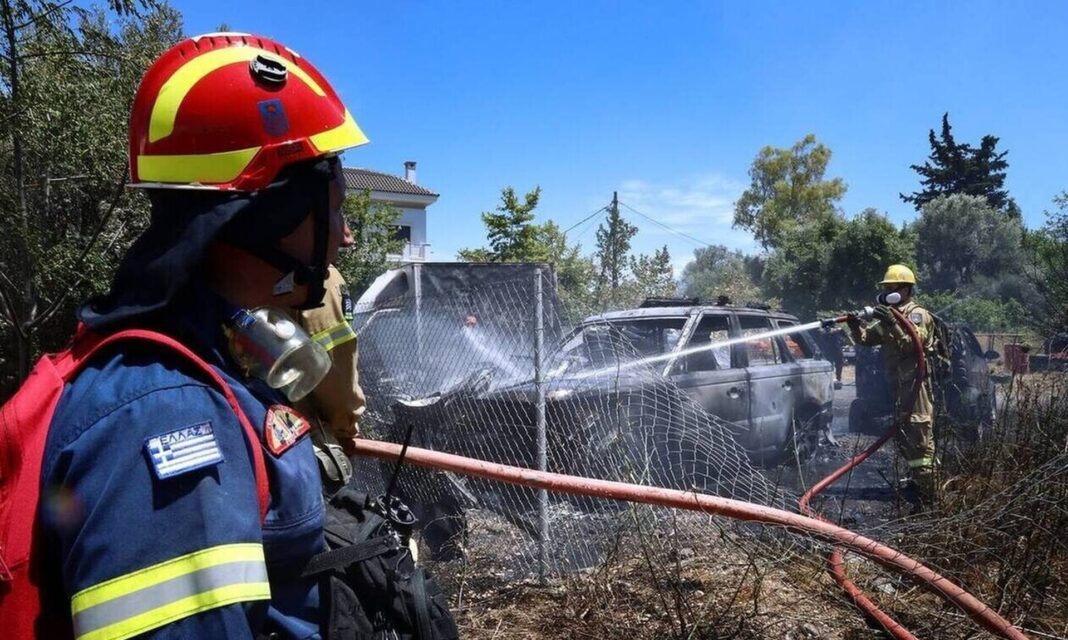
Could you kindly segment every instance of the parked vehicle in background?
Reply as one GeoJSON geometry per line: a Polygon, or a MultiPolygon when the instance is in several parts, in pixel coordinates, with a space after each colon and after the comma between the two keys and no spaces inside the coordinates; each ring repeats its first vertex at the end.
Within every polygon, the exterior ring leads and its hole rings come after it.
{"type": "MultiPolygon", "coordinates": [[[[995,410],[995,387],[989,371],[989,362],[1001,358],[997,351],[983,352],[975,335],[967,325],[950,323],[947,328],[950,338],[950,362],[944,378],[935,380],[934,394],[938,415],[947,417],[955,427],[958,434],[968,439],[978,438],[983,430],[992,423],[995,410]]],[[[857,345],[856,350],[856,398],[850,407],[849,420],[849,432],[881,435],[891,424],[893,410],[880,347],[866,347],[857,345]]]]}

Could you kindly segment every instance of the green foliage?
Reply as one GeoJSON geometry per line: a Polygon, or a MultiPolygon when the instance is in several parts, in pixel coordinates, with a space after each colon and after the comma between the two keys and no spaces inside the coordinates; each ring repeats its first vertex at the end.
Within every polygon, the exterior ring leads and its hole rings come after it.
{"type": "Polygon", "coordinates": [[[549,221],[539,227],[539,242],[544,246],[548,262],[552,264],[556,275],[558,296],[567,321],[574,323],[596,311],[595,305],[596,267],[590,258],[582,255],[580,244],[568,245],[565,236],[554,222],[549,221]]]}
{"type": "Polygon", "coordinates": [[[920,305],[937,314],[948,322],[967,324],[973,331],[984,332],[995,332],[1016,331],[1027,324],[1029,312],[1016,300],[999,300],[973,295],[964,295],[954,292],[923,293],[916,297],[920,305]]]}
{"type": "Polygon", "coordinates": [[[749,172],[751,184],[735,204],[734,227],[750,231],[765,249],[780,247],[788,236],[803,226],[817,220],[835,216],[835,205],[846,192],[847,186],[841,178],[823,179],[832,153],[827,147],[819,143],[812,133],[788,149],[764,147],[753,162],[749,172]]]}
{"type": "Polygon", "coordinates": [[[643,254],[631,258],[630,265],[636,291],[637,302],[648,297],[672,297],[676,295],[678,287],[675,281],[671,258],[666,244],[661,249],[657,249],[652,256],[643,254]]]}
{"type": "Polygon", "coordinates": [[[80,9],[64,3],[0,0],[0,137],[0,205],[7,214],[0,218],[0,332],[5,387],[9,389],[27,370],[38,351],[59,349],[72,332],[74,307],[85,298],[106,289],[115,266],[130,243],[147,222],[147,204],[139,192],[124,190],[128,115],[133,94],[148,64],[181,37],[181,16],[164,4],[154,4],[142,15],[135,14],[133,2],[110,2],[113,12],[80,9]]]}
{"type": "Polygon", "coordinates": [[[901,199],[914,205],[919,211],[928,203],[940,197],[957,194],[979,197],[985,199],[989,206],[1018,219],[1020,215],[1019,209],[1003,187],[1008,164],[1005,158],[1007,151],[997,153],[996,148],[999,138],[991,135],[984,135],[977,149],[966,143],[959,143],[954,139],[947,112],[943,117],[940,138],[936,138],[934,130],[929,130],[929,140],[932,151],[927,161],[922,165],[910,165],[921,176],[921,190],[908,196],[900,194],[901,199]]]}
{"type": "Polygon", "coordinates": [[[1031,258],[1029,281],[1036,289],[1039,303],[1034,306],[1033,325],[1044,334],[1068,331],[1068,191],[1064,191],[1053,199],[1054,209],[1046,212],[1046,222],[1042,230],[1028,235],[1027,244],[1031,258]]]}
{"type": "Polygon", "coordinates": [[[1022,244],[1023,230],[1019,220],[1001,214],[980,197],[956,194],[937,198],[924,205],[920,217],[912,226],[916,236],[916,258],[922,280],[921,287],[929,291],[949,291],[963,289],[985,278],[1018,278],[1024,272],[1025,258],[1022,244]]]}
{"type": "Polygon", "coordinates": [[[527,194],[521,204],[510,186],[502,189],[501,203],[495,212],[484,213],[482,217],[490,244],[490,248],[467,248],[458,252],[458,260],[477,263],[496,262],[546,262],[552,264],[556,275],[559,298],[569,319],[575,322],[593,312],[596,306],[594,300],[596,280],[595,266],[590,258],[582,256],[580,245],[569,245],[559,227],[552,220],[541,225],[534,223],[534,211],[540,196],[540,187],[527,194]]]}
{"type": "Polygon", "coordinates": [[[838,309],[850,309],[871,298],[888,265],[898,263],[915,264],[914,253],[915,239],[908,230],[899,230],[885,216],[874,209],[869,208],[844,223],[832,242],[827,264],[826,285],[822,298],[823,308],[838,309]]]}
{"type": "Polygon", "coordinates": [[[718,296],[725,295],[736,303],[764,300],[759,285],[759,273],[755,278],[751,264],[757,259],[745,255],[739,251],[732,251],[723,246],[712,246],[695,249],[693,260],[684,266],[680,281],[683,294],[687,296],[695,296],[707,301],[715,301],[718,296]]]}
{"type": "Polygon", "coordinates": [[[611,206],[606,222],[599,225],[596,235],[597,247],[595,258],[599,268],[599,274],[597,286],[597,299],[602,308],[617,308],[624,305],[628,299],[633,298],[633,293],[623,287],[627,284],[628,256],[630,249],[630,241],[637,232],[637,227],[623,219],[619,212],[618,206],[611,206]]]}
{"type": "Polygon", "coordinates": [[[501,190],[501,202],[494,212],[484,212],[481,217],[487,229],[489,248],[475,249],[463,249],[458,252],[459,260],[471,262],[545,262],[547,257],[543,246],[539,241],[539,227],[534,222],[534,211],[540,199],[540,187],[536,187],[525,195],[521,202],[513,188],[509,186],[501,190]]]}
{"type": "Polygon", "coordinates": [[[805,224],[782,236],[781,245],[770,255],[764,274],[764,288],[766,294],[780,299],[784,310],[794,314],[803,319],[814,318],[818,309],[832,307],[824,302],[830,291],[827,283],[833,245],[846,223],[838,216],[830,216],[805,224]]]}
{"type": "Polygon", "coordinates": [[[355,240],[353,247],[340,251],[337,267],[356,296],[365,290],[379,274],[397,265],[387,258],[403,252],[405,241],[394,236],[394,228],[401,211],[391,204],[371,201],[369,190],[348,194],[343,205],[343,213],[355,240]]]}

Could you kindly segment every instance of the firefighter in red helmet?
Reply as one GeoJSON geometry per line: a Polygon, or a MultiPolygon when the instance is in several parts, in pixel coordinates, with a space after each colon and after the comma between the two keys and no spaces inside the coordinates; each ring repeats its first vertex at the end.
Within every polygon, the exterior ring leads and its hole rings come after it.
{"type": "Polygon", "coordinates": [[[345,623],[321,575],[308,573],[309,561],[327,549],[324,501],[307,419],[291,406],[314,389],[330,367],[329,355],[291,318],[322,303],[325,280],[346,232],[340,209],[345,191],[338,154],[368,141],[328,81],[302,56],[276,41],[246,34],[216,33],[187,39],[167,51],[147,70],[133,102],[129,135],[131,186],[145,190],[151,203],[151,223],[127,252],[107,293],[82,305],[77,315],[89,332],[103,335],[134,326],[171,336],[208,364],[226,385],[213,384],[184,358],[149,345],[120,342],[99,355],[65,388],[50,425],[42,465],[42,494],[67,496],[63,501],[42,501],[40,519],[50,600],[67,611],[76,638],[327,638],[345,623]]]}

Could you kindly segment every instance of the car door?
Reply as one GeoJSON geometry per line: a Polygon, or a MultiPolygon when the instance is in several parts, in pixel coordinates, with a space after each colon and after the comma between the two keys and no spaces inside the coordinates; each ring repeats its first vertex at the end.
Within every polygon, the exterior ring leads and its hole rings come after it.
{"type": "Polygon", "coordinates": [[[736,438],[748,449],[752,446],[750,435],[747,383],[745,369],[740,364],[736,349],[730,345],[718,347],[714,345],[733,337],[729,313],[712,311],[701,315],[678,357],[672,364],[668,374],[670,380],[691,397],[708,413],[732,424],[736,438]]]}
{"type": "MultiPolygon", "coordinates": [[[[791,334],[786,334],[778,338],[787,358],[794,365],[791,376],[793,403],[794,408],[801,406],[806,402],[814,403],[822,407],[833,399],[833,365],[824,359],[817,358],[817,347],[815,339],[809,331],[791,334]]],[[[773,320],[778,328],[797,326],[798,322],[790,319],[778,318],[773,320]]]]}
{"type": "MultiPolygon", "coordinates": [[[[775,458],[781,450],[789,434],[789,427],[793,409],[793,389],[797,375],[794,363],[786,362],[778,340],[773,337],[747,340],[742,343],[749,386],[749,407],[751,436],[754,446],[751,453],[756,461],[775,458]]],[[[766,315],[739,313],[737,317],[740,337],[753,336],[772,330],[770,318],[766,315]]]]}

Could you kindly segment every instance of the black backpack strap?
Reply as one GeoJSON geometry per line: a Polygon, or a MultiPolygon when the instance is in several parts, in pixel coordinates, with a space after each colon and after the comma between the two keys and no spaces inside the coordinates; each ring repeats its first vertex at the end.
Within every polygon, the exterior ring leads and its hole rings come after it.
{"type": "Polygon", "coordinates": [[[426,584],[424,571],[417,567],[411,576],[411,584],[413,599],[413,605],[418,633],[418,638],[430,640],[435,637],[431,632],[431,624],[429,608],[429,602],[426,589],[426,584]]]}
{"type": "Polygon", "coordinates": [[[301,573],[301,577],[306,578],[334,570],[343,571],[351,565],[400,549],[400,542],[393,536],[385,536],[371,539],[337,549],[320,553],[311,558],[301,573]]]}

